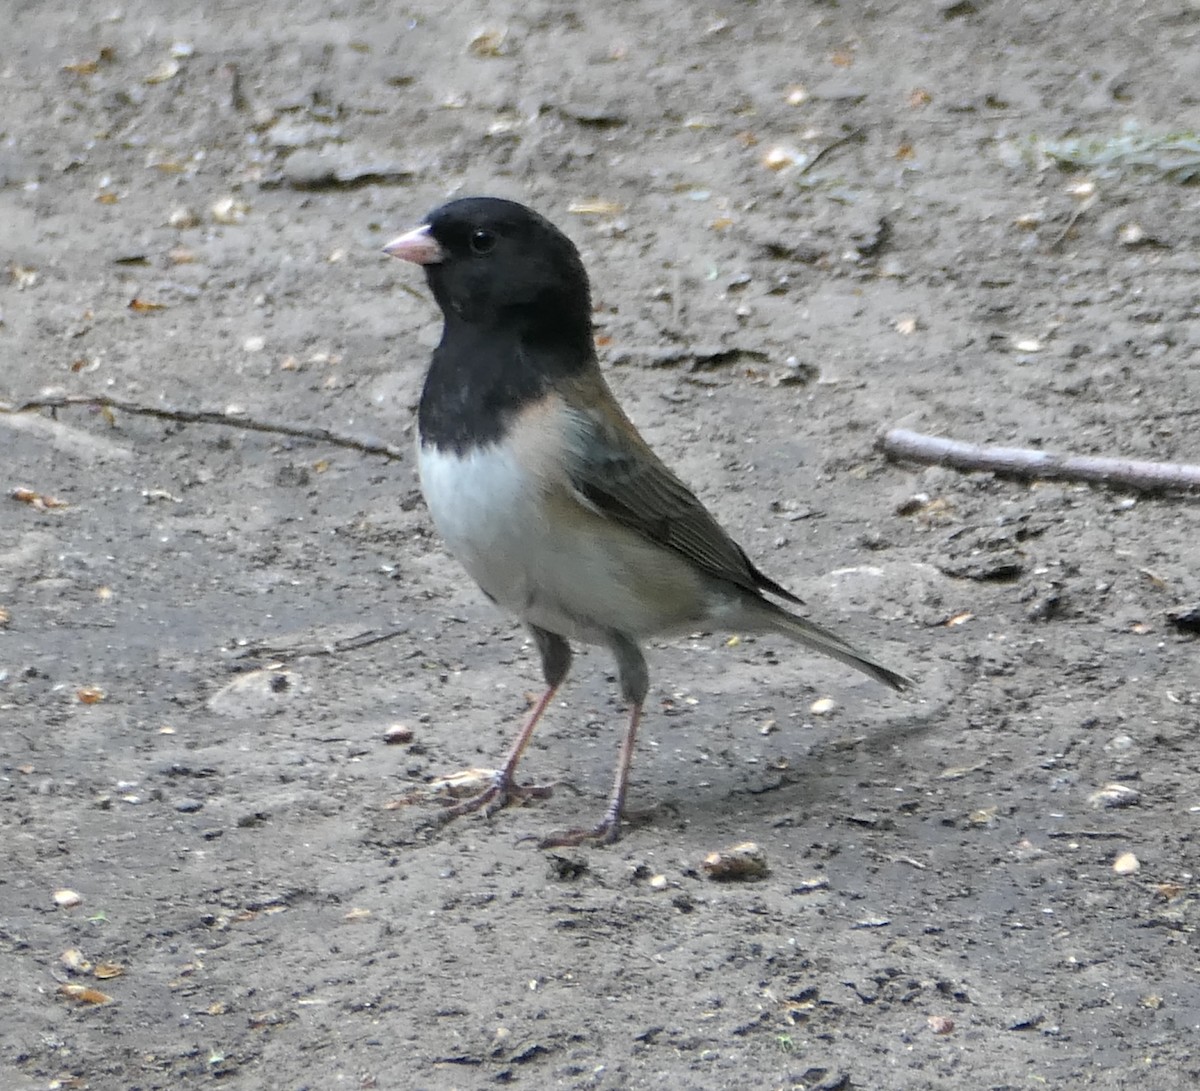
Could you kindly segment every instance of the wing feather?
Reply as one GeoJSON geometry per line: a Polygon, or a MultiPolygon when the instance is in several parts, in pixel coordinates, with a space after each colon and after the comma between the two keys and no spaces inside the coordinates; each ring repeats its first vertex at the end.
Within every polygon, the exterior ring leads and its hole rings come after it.
{"type": "Polygon", "coordinates": [[[759,571],[687,486],[655,454],[624,415],[601,380],[601,387],[577,391],[581,396],[569,399],[573,448],[569,474],[571,485],[591,506],[610,519],[675,552],[707,574],[757,593],[765,590],[797,603],[802,601],[759,571]]]}

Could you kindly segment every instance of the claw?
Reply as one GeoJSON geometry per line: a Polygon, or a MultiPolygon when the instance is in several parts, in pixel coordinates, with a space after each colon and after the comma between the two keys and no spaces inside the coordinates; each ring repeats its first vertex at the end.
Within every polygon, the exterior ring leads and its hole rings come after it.
{"type": "Polygon", "coordinates": [[[607,815],[602,821],[590,829],[578,828],[554,833],[538,842],[538,848],[576,847],[586,842],[592,842],[605,845],[613,844],[620,838],[621,824],[619,816],[607,815]]]}
{"type": "Polygon", "coordinates": [[[545,784],[522,785],[514,783],[501,769],[493,772],[492,784],[481,792],[457,803],[447,803],[439,816],[439,824],[467,814],[482,811],[485,817],[490,817],[502,808],[514,803],[523,803],[530,799],[546,799],[552,794],[553,785],[545,784]]]}

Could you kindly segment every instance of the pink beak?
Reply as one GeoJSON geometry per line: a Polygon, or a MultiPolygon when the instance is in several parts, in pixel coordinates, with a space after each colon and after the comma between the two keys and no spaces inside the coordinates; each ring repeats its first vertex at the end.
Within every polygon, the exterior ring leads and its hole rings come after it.
{"type": "Polygon", "coordinates": [[[429,225],[423,225],[396,238],[386,245],[382,250],[388,255],[422,265],[439,263],[444,260],[444,250],[431,235],[429,225]]]}

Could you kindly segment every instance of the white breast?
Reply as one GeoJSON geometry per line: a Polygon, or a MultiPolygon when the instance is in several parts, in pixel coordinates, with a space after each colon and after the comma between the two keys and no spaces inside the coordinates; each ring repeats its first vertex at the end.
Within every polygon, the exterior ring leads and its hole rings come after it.
{"type": "Polygon", "coordinates": [[[521,619],[561,635],[593,643],[607,643],[613,630],[638,638],[693,624],[701,599],[701,581],[696,571],[673,555],[597,513],[563,483],[520,473],[510,448],[491,446],[462,455],[421,445],[418,461],[422,490],[437,529],[454,554],[489,597],[521,619]]]}
{"type": "Polygon", "coordinates": [[[521,475],[511,453],[497,446],[475,449],[463,456],[422,444],[417,455],[421,487],[437,530],[449,548],[485,592],[502,605],[522,617],[530,597],[528,556],[536,546],[539,516],[535,492],[530,491],[528,478],[521,475]]]}

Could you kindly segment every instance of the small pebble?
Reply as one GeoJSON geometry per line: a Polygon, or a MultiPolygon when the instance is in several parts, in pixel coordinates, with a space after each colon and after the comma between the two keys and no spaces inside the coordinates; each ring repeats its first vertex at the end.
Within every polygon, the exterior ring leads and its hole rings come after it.
{"type": "Polygon", "coordinates": [[[411,742],[414,736],[412,729],[402,724],[393,724],[386,729],[384,733],[384,740],[386,745],[402,745],[411,742]]]}
{"type": "Polygon", "coordinates": [[[211,215],[214,222],[227,225],[234,225],[243,223],[250,208],[246,203],[233,197],[227,197],[216,202],[211,209],[211,215]]]}
{"type": "Polygon", "coordinates": [[[201,219],[195,211],[186,207],[181,207],[172,211],[168,219],[168,226],[179,230],[194,228],[200,225],[201,219]]]}
{"type": "Polygon", "coordinates": [[[1140,800],[1140,792],[1126,785],[1118,783],[1109,783],[1088,796],[1088,802],[1092,807],[1108,809],[1121,808],[1136,805],[1140,800]]]}
{"type": "Polygon", "coordinates": [[[744,842],[729,849],[710,853],[703,861],[702,868],[710,878],[719,881],[744,881],[760,879],[766,876],[770,871],[765,853],[755,842],[744,842]]]}
{"type": "Polygon", "coordinates": [[[202,800],[191,798],[185,798],[177,801],[174,805],[174,809],[180,813],[194,813],[200,811],[204,805],[202,800]]]}
{"type": "Polygon", "coordinates": [[[1114,872],[1119,875],[1126,875],[1133,874],[1140,870],[1140,862],[1134,853],[1130,852],[1123,852],[1115,860],[1112,866],[1114,872]]]}

